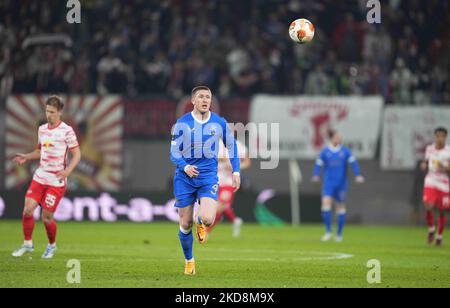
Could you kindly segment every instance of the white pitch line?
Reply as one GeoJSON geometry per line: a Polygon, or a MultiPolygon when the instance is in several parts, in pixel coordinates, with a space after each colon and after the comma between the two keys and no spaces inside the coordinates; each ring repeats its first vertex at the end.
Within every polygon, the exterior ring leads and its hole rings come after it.
{"type": "Polygon", "coordinates": [[[218,252],[244,253],[264,253],[285,254],[308,255],[321,255],[326,256],[333,255],[333,258],[338,256],[341,259],[345,259],[353,257],[353,255],[344,253],[334,252],[319,251],[285,250],[278,250],[256,249],[240,249],[218,248],[214,249],[210,248],[209,249],[205,249],[205,251],[218,252]]]}
{"type": "MultiPolygon", "coordinates": [[[[312,255],[308,257],[293,257],[269,258],[241,257],[237,258],[219,257],[205,257],[200,259],[207,261],[226,261],[235,262],[242,261],[265,262],[292,262],[315,261],[319,261],[340,260],[349,259],[355,256],[351,254],[332,252],[322,252],[306,251],[302,252],[296,251],[277,251],[277,253],[294,253],[302,255],[312,255]]],[[[244,251],[248,252],[251,250],[246,250],[226,249],[222,249],[224,252],[224,250],[232,252],[241,253],[244,251]]],[[[260,251],[256,250],[252,250],[250,252],[257,252],[261,253],[265,250],[260,251]]],[[[168,261],[177,261],[174,259],[168,259],[168,261]]],[[[215,251],[220,251],[220,248],[215,251]]]]}

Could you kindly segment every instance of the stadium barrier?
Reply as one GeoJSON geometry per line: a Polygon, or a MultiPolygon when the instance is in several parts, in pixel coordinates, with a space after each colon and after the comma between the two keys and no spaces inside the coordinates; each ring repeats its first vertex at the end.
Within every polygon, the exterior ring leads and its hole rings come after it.
{"type": "MultiPolygon", "coordinates": [[[[89,221],[93,222],[102,221],[107,222],[128,221],[140,223],[148,223],[160,221],[178,222],[178,215],[174,203],[172,192],[164,192],[145,193],[87,192],[69,192],[61,201],[54,217],[59,221],[89,221]]],[[[290,223],[291,217],[290,198],[288,194],[277,194],[272,190],[265,190],[258,193],[250,191],[242,191],[236,195],[235,206],[236,214],[248,222],[257,222],[261,224],[276,225],[290,223]]],[[[8,191],[0,193],[0,219],[18,219],[22,218],[23,204],[25,191],[8,191]]],[[[300,201],[302,205],[302,223],[308,223],[320,222],[320,195],[303,195],[300,201]]],[[[40,209],[35,212],[36,219],[39,219],[40,209]]]]}
{"type": "Polygon", "coordinates": [[[411,107],[387,106],[384,115],[380,165],[383,170],[415,171],[417,163],[423,159],[426,147],[434,142],[433,138],[436,127],[441,126],[449,128],[450,122],[450,107],[411,107]]]}

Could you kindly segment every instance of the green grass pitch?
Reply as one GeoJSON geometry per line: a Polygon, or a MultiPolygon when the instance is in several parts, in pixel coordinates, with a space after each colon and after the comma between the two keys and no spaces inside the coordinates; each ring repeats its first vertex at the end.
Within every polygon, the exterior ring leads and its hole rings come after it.
{"type": "Polygon", "coordinates": [[[21,226],[20,221],[0,221],[0,287],[146,287],[203,288],[207,287],[226,288],[342,287],[450,287],[450,242],[445,242],[442,248],[425,245],[426,228],[380,227],[348,226],[344,243],[321,243],[322,227],[318,225],[307,225],[299,227],[264,227],[248,224],[244,226],[242,236],[238,239],[231,238],[231,226],[226,224],[219,225],[205,246],[195,244],[194,251],[197,264],[197,276],[187,277],[183,275],[184,262],[178,240],[178,225],[168,223],[139,224],[125,223],[59,223],[58,238],[59,250],[53,260],[47,261],[40,258],[46,246],[46,237],[42,222],[37,222],[34,237],[36,250],[32,256],[28,255],[20,259],[13,258],[10,253],[22,243],[21,226]],[[66,282],[67,262],[70,258],[81,261],[81,285],[72,285],[66,282]],[[367,279],[367,262],[372,259],[381,261],[381,284],[368,284],[367,279]]]}

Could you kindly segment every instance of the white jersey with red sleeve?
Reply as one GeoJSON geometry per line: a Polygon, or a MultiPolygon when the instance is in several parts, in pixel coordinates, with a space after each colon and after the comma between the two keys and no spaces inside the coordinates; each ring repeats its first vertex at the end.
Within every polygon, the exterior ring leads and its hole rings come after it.
{"type": "MultiPolygon", "coordinates": [[[[233,177],[232,179],[233,172],[231,164],[228,158],[229,158],[228,152],[224,146],[223,142],[220,142],[218,157],[219,159],[218,166],[218,170],[219,186],[233,186],[233,177]]],[[[247,150],[246,146],[242,143],[236,139],[238,154],[238,156],[241,160],[247,156],[247,150]]]]}
{"type": "Polygon", "coordinates": [[[40,164],[34,175],[33,180],[43,185],[47,185],[55,187],[62,187],[66,186],[66,180],[59,180],[56,175],[57,174],[66,168],[67,156],[69,151],[79,146],[75,132],[70,126],[63,122],[62,122],[54,128],[50,128],[48,124],[45,124],[39,127],[38,136],[38,145],[41,152],[40,164]]]}
{"type": "Polygon", "coordinates": [[[448,167],[450,164],[450,146],[446,146],[442,149],[437,149],[435,144],[431,144],[433,145],[428,146],[426,150],[425,158],[428,162],[428,173],[425,179],[425,188],[437,189],[439,191],[448,193],[450,190],[449,178],[448,174],[444,171],[440,171],[440,166],[444,167],[448,167]]]}

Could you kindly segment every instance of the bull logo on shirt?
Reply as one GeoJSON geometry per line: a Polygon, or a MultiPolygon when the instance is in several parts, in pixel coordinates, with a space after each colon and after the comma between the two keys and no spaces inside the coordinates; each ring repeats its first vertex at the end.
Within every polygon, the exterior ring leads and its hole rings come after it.
{"type": "Polygon", "coordinates": [[[43,144],[43,146],[47,149],[52,148],[50,147],[54,147],[54,146],[49,140],[46,140],[43,144]]]}

